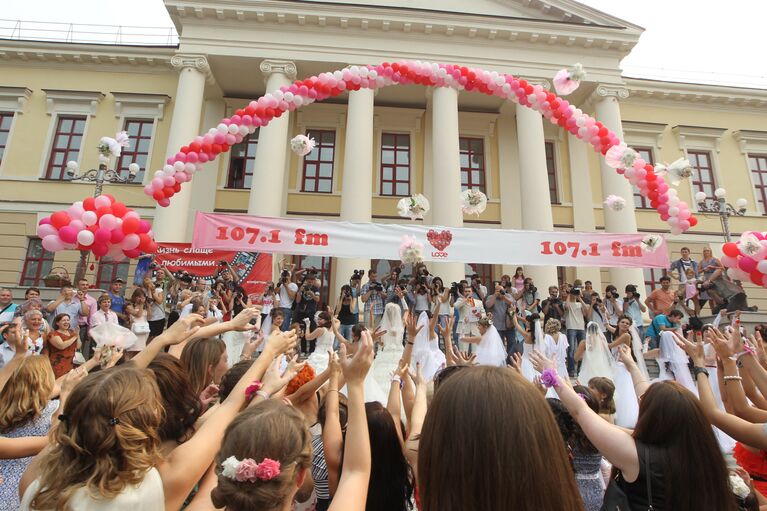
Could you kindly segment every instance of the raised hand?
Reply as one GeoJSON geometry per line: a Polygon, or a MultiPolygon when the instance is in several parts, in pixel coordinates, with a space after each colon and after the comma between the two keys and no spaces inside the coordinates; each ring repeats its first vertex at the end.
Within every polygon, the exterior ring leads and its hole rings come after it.
{"type": "Polygon", "coordinates": [[[270,350],[270,352],[273,356],[277,356],[283,354],[292,348],[296,346],[297,338],[296,330],[289,330],[284,332],[277,331],[269,336],[266,341],[265,350],[270,350]]]}
{"type": "Polygon", "coordinates": [[[692,361],[695,366],[705,366],[703,341],[700,338],[694,339],[692,332],[687,339],[680,336],[675,337],[677,344],[685,351],[692,361]]]}
{"type": "Polygon", "coordinates": [[[264,339],[264,335],[262,330],[259,330],[257,334],[248,336],[245,341],[243,347],[241,354],[241,358],[244,359],[251,358],[253,354],[257,351],[258,347],[263,343],[264,339]]]}
{"type": "Polygon", "coordinates": [[[217,399],[219,392],[219,386],[214,384],[210,384],[202,391],[199,397],[204,409],[206,408],[213,402],[217,399]]]}
{"type": "Polygon", "coordinates": [[[409,371],[409,365],[406,361],[401,359],[399,362],[398,368],[394,371],[394,376],[399,376],[404,382],[404,378],[408,375],[409,371]]]}
{"type": "Polygon", "coordinates": [[[163,341],[170,345],[178,344],[188,339],[198,332],[200,327],[204,322],[204,318],[197,314],[189,314],[189,315],[176,321],[159,336],[163,341]]]}
{"type": "Polygon", "coordinates": [[[373,342],[372,337],[366,329],[361,335],[357,350],[353,357],[347,359],[346,352],[346,345],[342,343],[340,350],[340,362],[344,376],[348,385],[357,384],[361,385],[365,378],[372,363],[374,357],[373,342]]]}
{"type": "Polygon", "coordinates": [[[61,384],[60,397],[62,400],[69,396],[77,384],[86,377],[88,373],[85,368],[80,367],[70,370],[65,376],[61,384]]]}
{"type": "Polygon", "coordinates": [[[409,314],[407,321],[407,328],[408,338],[412,341],[414,341],[416,337],[423,327],[423,325],[417,327],[417,320],[414,314],[409,314]]]}
{"type": "Polygon", "coordinates": [[[545,356],[544,354],[537,350],[534,350],[530,357],[530,360],[535,370],[540,373],[548,369],[556,371],[556,354],[550,359],[545,356]]]}
{"type": "Polygon", "coordinates": [[[624,363],[624,365],[629,366],[634,365],[635,363],[631,353],[631,349],[625,344],[621,344],[618,348],[618,353],[620,361],[624,363]]]}
{"type": "Polygon", "coordinates": [[[332,375],[341,375],[342,369],[338,355],[332,351],[328,351],[328,355],[329,359],[328,366],[330,370],[332,375]]]}
{"type": "Polygon", "coordinates": [[[729,358],[736,354],[731,345],[719,330],[712,328],[709,330],[711,343],[715,350],[718,357],[724,359],[729,358]]]}
{"type": "Polygon", "coordinates": [[[455,345],[453,348],[453,352],[456,358],[459,365],[476,365],[476,354],[469,355],[467,352],[463,352],[458,349],[455,345]]]}
{"type": "Polygon", "coordinates": [[[250,324],[250,321],[257,318],[260,318],[260,307],[246,307],[229,322],[230,329],[236,331],[251,331],[257,329],[259,326],[250,324]]]}
{"type": "Polygon", "coordinates": [[[513,369],[517,371],[521,376],[522,374],[522,368],[521,370],[522,362],[522,358],[519,353],[514,353],[511,358],[511,365],[513,369]]]}

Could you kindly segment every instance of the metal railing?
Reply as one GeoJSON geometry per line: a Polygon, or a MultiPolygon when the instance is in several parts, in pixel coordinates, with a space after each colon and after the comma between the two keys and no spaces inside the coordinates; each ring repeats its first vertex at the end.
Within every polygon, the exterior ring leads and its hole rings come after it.
{"type": "Polygon", "coordinates": [[[77,23],[47,22],[0,19],[0,39],[21,40],[29,40],[55,42],[119,45],[170,46],[178,46],[179,38],[174,27],[155,27],[108,25],[77,23]]]}

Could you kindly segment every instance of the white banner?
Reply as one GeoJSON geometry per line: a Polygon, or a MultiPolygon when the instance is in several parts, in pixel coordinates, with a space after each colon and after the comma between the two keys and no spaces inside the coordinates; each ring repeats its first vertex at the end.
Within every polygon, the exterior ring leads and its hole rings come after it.
{"type": "Polygon", "coordinates": [[[525,231],[492,229],[454,228],[408,224],[355,223],[345,222],[203,213],[197,212],[192,246],[196,248],[336,257],[352,257],[399,260],[399,247],[405,235],[414,236],[423,246],[423,260],[491,264],[659,268],[668,268],[670,264],[665,242],[662,238],[654,251],[648,251],[642,246],[643,234],[623,234],[525,231]]]}

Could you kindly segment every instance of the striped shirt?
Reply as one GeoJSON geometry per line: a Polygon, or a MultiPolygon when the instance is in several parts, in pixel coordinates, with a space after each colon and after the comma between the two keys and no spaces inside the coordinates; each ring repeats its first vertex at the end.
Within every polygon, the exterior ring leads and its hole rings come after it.
{"type": "Polygon", "coordinates": [[[328,471],[323,448],[322,435],[314,435],[312,439],[312,448],[313,452],[311,473],[314,480],[314,487],[317,498],[326,500],[330,499],[328,476],[328,471]]]}

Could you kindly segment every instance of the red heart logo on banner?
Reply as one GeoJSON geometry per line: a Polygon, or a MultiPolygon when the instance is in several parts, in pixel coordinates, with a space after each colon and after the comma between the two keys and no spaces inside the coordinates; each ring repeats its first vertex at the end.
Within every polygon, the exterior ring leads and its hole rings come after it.
{"type": "Polygon", "coordinates": [[[433,247],[440,251],[444,251],[450,244],[452,240],[452,233],[448,230],[444,230],[440,232],[433,230],[429,230],[427,233],[427,239],[433,247]]]}

